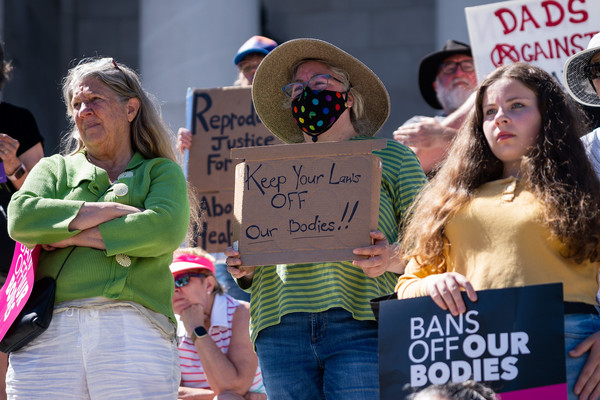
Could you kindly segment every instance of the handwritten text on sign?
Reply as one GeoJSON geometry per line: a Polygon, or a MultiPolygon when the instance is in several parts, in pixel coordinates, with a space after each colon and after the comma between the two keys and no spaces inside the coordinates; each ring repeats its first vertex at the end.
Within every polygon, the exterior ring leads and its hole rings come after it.
{"type": "Polygon", "coordinates": [[[232,234],[233,204],[233,190],[206,193],[199,194],[200,206],[201,227],[199,235],[193,239],[193,246],[198,246],[210,252],[220,252],[232,244],[232,234]]]}
{"type": "Polygon", "coordinates": [[[234,209],[236,228],[233,233],[239,241],[239,248],[245,265],[251,265],[248,256],[255,255],[263,260],[281,263],[332,261],[353,259],[352,249],[369,244],[369,231],[377,227],[381,173],[381,160],[360,147],[361,143],[353,144],[363,153],[355,154],[331,154],[302,156],[302,151],[315,151],[325,144],[307,144],[275,146],[264,150],[265,156],[269,149],[288,153],[268,159],[264,157],[250,158],[237,166],[234,209]]]}
{"type": "Polygon", "coordinates": [[[188,179],[202,192],[211,192],[223,190],[233,190],[235,164],[230,157],[230,149],[237,148],[263,146],[282,143],[279,139],[268,131],[261,122],[253,107],[250,88],[232,87],[225,88],[203,89],[190,90],[188,94],[188,103],[187,108],[189,128],[193,135],[193,139],[188,158],[188,179]]]}
{"type": "MultiPolygon", "coordinates": [[[[350,172],[342,172],[332,159],[315,172],[314,168],[310,170],[301,163],[290,163],[291,174],[287,171],[273,171],[276,175],[269,173],[262,175],[263,164],[246,165],[246,174],[244,182],[247,191],[257,191],[266,199],[265,204],[273,210],[301,211],[310,208],[308,201],[318,205],[322,200],[318,196],[310,195],[323,190],[327,191],[327,187],[333,185],[348,185],[359,184],[363,175],[357,170],[350,172]]],[[[283,230],[280,224],[269,223],[276,226],[263,228],[255,224],[248,226],[244,232],[247,239],[254,240],[268,238],[278,235],[287,236],[295,238],[306,238],[323,237],[325,233],[348,228],[360,204],[360,200],[353,200],[340,203],[340,215],[320,215],[315,212],[301,213],[290,213],[295,216],[288,218],[283,230]]]]}

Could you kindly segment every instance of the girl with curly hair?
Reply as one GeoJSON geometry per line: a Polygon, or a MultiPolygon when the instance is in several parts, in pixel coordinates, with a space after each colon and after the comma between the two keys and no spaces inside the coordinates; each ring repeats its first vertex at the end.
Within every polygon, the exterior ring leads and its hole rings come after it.
{"type": "Polygon", "coordinates": [[[520,62],[496,69],[478,87],[475,108],[461,129],[440,171],[416,200],[403,239],[403,254],[409,260],[405,275],[400,277],[396,289],[399,299],[429,295],[442,308],[456,315],[467,311],[460,293],[464,289],[470,301],[477,301],[477,290],[563,282],[565,308],[565,337],[569,398],[578,398],[600,390],[600,321],[596,299],[600,261],[600,184],[587,158],[579,136],[586,132],[585,117],[555,79],[540,68],[520,62]]]}

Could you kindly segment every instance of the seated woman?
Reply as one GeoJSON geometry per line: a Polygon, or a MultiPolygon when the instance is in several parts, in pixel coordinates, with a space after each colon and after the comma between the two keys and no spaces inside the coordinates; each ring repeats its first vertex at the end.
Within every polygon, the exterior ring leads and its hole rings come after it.
{"type": "Polygon", "coordinates": [[[185,329],[180,336],[179,350],[182,378],[179,393],[180,398],[191,399],[238,399],[257,400],[266,399],[261,373],[249,336],[249,303],[238,301],[225,293],[214,275],[215,271],[214,261],[208,253],[198,248],[176,249],[170,268],[175,281],[175,292],[172,299],[174,312],[179,315],[185,329]]]}

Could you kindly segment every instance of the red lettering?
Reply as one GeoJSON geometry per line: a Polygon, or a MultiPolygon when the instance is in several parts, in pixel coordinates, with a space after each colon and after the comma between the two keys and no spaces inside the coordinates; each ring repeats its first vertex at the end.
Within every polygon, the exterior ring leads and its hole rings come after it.
{"type": "Polygon", "coordinates": [[[540,26],[531,14],[527,7],[528,6],[522,6],[522,21],[520,31],[524,31],[525,29],[525,23],[530,21],[533,22],[533,23],[536,28],[540,28],[540,26]]]}
{"type": "Polygon", "coordinates": [[[515,16],[511,10],[506,8],[501,8],[494,12],[494,14],[500,21],[504,28],[503,33],[505,35],[512,32],[516,29],[517,24],[517,20],[515,16]],[[511,23],[513,27],[509,27],[509,25],[503,16],[507,15],[511,17],[512,19],[511,23]]]}
{"type": "Polygon", "coordinates": [[[547,43],[549,51],[549,56],[548,58],[552,59],[554,58],[553,51],[552,40],[548,38],[547,43]]]}
{"type": "Polygon", "coordinates": [[[552,57],[547,57],[549,56],[545,53],[543,48],[539,42],[535,42],[534,46],[535,52],[534,58],[536,61],[540,59],[540,55],[542,55],[544,59],[549,59],[552,57]]]}
{"type": "Polygon", "coordinates": [[[578,34],[574,34],[571,38],[570,43],[571,41],[572,46],[578,50],[573,50],[571,53],[571,55],[573,55],[580,51],[584,50],[584,47],[582,47],[576,43],[574,39],[578,38],[582,38],[582,35],[578,34]]]}
{"type": "Polygon", "coordinates": [[[560,38],[556,38],[554,39],[554,43],[556,50],[556,57],[559,58],[561,57],[560,53],[561,49],[565,57],[569,57],[571,55],[569,52],[568,39],[566,36],[562,38],[564,42],[560,42],[560,38]]]}
{"type": "Polygon", "coordinates": [[[528,62],[534,61],[532,60],[534,59],[530,56],[526,54],[526,50],[530,49],[531,47],[532,46],[527,43],[523,45],[521,49],[522,57],[523,61],[528,62]]]}
{"type": "Polygon", "coordinates": [[[545,9],[547,18],[545,26],[551,27],[559,25],[563,21],[564,15],[564,11],[561,5],[557,1],[553,0],[548,0],[541,3],[542,7],[545,9]],[[558,19],[552,20],[552,13],[549,6],[555,6],[558,11],[559,15],[560,15],[558,19]]]}
{"type": "Polygon", "coordinates": [[[570,22],[575,23],[581,23],[587,21],[589,17],[588,13],[585,9],[575,10],[573,7],[573,3],[578,2],[584,4],[586,0],[570,0],[568,4],[568,9],[571,14],[581,14],[580,19],[576,19],[572,17],[568,19],[570,22]]]}

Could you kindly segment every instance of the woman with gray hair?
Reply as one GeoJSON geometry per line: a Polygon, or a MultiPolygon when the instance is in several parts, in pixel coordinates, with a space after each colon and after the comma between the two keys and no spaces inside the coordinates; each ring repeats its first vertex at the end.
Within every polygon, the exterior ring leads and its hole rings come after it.
{"type": "Polygon", "coordinates": [[[130,398],[161,399],[176,398],[180,379],[175,334],[175,322],[171,302],[174,289],[169,268],[173,252],[185,238],[190,215],[185,177],[175,159],[170,132],[162,120],[155,102],[143,88],[137,75],[133,70],[108,58],[84,60],[70,70],[63,83],[64,99],[72,125],[70,153],[42,159],[31,171],[25,184],[13,197],[9,206],[9,232],[15,240],[30,245],[40,244],[42,248],[35,280],[47,276],[58,277],[53,321],[47,331],[18,351],[11,353],[7,382],[8,398],[93,399],[115,399],[130,398]]]}

